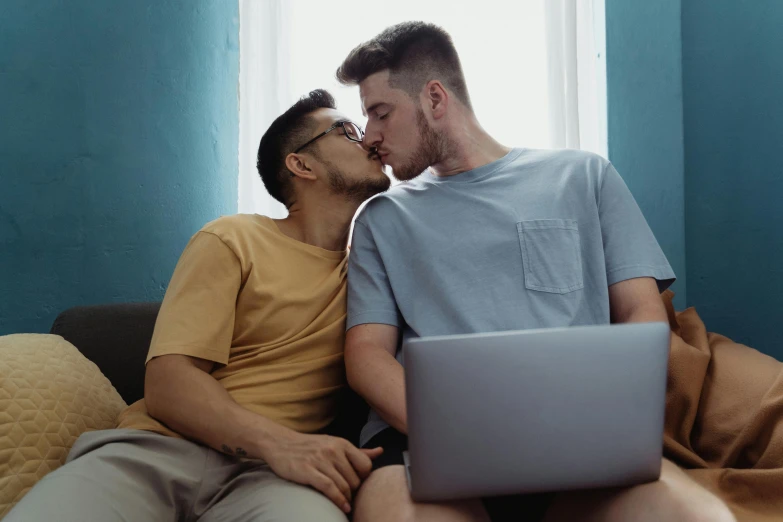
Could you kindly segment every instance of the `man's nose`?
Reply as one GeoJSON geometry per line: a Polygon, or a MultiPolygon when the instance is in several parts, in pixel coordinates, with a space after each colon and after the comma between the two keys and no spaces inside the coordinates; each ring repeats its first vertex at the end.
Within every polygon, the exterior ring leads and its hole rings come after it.
{"type": "Polygon", "coordinates": [[[363,144],[365,148],[369,149],[378,147],[382,141],[381,133],[375,130],[374,126],[368,125],[365,131],[363,139],[363,144]]]}

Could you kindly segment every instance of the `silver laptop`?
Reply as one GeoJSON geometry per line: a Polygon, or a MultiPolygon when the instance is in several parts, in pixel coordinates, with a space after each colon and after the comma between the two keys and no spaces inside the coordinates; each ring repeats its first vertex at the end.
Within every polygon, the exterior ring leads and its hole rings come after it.
{"type": "Polygon", "coordinates": [[[407,340],[404,345],[409,445],[405,458],[412,498],[423,501],[630,485],[658,480],[661,469],[665,400],[670,331],[666,323],[646,323],[432,337],[407,340]]]}

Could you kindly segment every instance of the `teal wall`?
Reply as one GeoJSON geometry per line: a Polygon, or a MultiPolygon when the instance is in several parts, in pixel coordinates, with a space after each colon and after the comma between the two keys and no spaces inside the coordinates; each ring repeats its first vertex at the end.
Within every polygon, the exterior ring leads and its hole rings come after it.
{"type": "Polygon", "coordinates": [[[675,288],[677,309],[694,305],[710,331],[721,333],[783,360],[783,343],[776,327],[783,311],[783,155],[779,151],[783,138],[783,0],[740,2],[733,0],[606,0],[607,121],[609,156],[628,183],[679,277],[675,288]]]}
{"type": "Polygon", "coordinates": [[[672,289],[676,292],[675,305],[682,309],[686,302],[686,284],[687,280],[685,226],[683,124],[680,12],[680,0],[606,0],[607,133],[609,157],[632,191],[678,278],[672,289]]]}
{"type": "Polygon", "coordinates": [[[683,2],[682,11],[686,195],[686,216],[688,275],[688,303],[697,307],[708,328],[760,349],[783,360],[783,337],[780,333],[780,322],[783,315],[783,113],[783,0],[755,0],[748,2],[733,0],[688,0],[683,2]]]}
{"type": "Polygon", "coordinates": [[[123,301],[161,299],[179,254],[190,236],[206,222],[223,214],[236,213],[238,122],[238,10],[237,1],[181,0],[138,0],[131,2],[97,2],[93,0],[3,0],[0,4],[0,333],[47,331],[57,312],[74,305],[123,301]]]}

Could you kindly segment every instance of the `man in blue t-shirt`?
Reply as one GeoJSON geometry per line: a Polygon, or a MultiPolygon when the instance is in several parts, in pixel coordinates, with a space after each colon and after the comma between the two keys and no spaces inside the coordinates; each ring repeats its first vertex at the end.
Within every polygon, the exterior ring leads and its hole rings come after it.
{"type": "MultiPolygon", "coordinates": [[[[371,200],[356,219],[349,268],[348,319],[345,358],[349,383],[374,409],[360,439],[364,447],[384,446],[384,456],[374,462],[376,469],[359,492],[355,507],[354,521],[415,520],[482,521],[512,507],[515,521],[522,515],[535,520],[735,520],[725,505],[665,459],[660,482],[620,490],[527,496],[436,504],[416,504],[409,498],[401,453],[407,448],[402,337],[628,322],[668,321],[659,293],[673,282],[675,275],[623,180],[608,160],[582,151],[544,151],[504,147],[483,130],[473,112],[458,56],[448,33],[435,26],[414,21],[393,26],[352,51],[336,73],[341,83],[359,85],[362,105],[368,119],[365,140],[404,183],[371,200]]],[[[498,94],[513,102],[508,86],[498,85],[498,94]]]]}

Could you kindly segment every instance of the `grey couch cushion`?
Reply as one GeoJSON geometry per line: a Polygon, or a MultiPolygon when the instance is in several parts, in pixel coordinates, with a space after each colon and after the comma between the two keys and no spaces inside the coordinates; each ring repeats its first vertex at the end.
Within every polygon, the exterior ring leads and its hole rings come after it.
{"type": "Polygon", "coordinates": [[[112,383],[126,402],[130,404],[143,397],[144,375],[144,363],[149,347],[155,323],[160,306],[159,301],[149,303],[129,303],[76,307],[63,311],[55,320],[51,329],[52,334],[60,335],[76,347],[89,359],[94,362],[112,383]]]}

